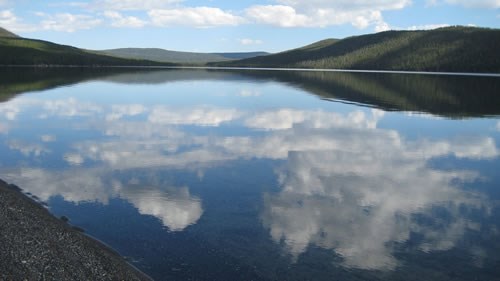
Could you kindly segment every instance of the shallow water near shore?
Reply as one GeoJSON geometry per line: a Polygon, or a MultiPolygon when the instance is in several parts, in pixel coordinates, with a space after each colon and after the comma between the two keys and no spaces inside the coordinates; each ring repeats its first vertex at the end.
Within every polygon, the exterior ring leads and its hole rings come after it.
{"type": "Polygon", "coordinates": [[[384,73],[371,73],[187,70],[46,70],[2,69],[0,116],[0,178],[17,185],[47,204],[54,215],[68,217],[71,223],[112,247],[134,265],[157,280],[333,280],[496,280],[500,274],[500,98],[500,77],[449,76],[384,73]]]}

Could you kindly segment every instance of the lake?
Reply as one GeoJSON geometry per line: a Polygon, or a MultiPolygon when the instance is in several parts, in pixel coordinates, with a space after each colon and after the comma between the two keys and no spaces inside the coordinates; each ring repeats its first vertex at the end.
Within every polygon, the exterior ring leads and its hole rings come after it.
{"type": "Polygon", "coordinates": [[[72,69],[0,69],[0,178],[20,186],[29,195],[46,204],[53,215],[69,217],[71,224],[84,229],[87,234],[111,246],[131,263],[157,280],[500,280],[500,78],[440,75],[280,71],[164,70],[97,69],[86,70],[72,69]]]}

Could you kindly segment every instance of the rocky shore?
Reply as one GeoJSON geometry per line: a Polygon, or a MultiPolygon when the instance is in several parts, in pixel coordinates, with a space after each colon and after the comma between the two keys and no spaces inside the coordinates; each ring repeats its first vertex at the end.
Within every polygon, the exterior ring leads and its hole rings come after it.
{"type": "Polygon", "coordinates": [[[95,240],[78,231],[66,222],[51,215],[45,208],[22,193],[18,187],[6,183],[0,179],[0,280],[151,280],[151,279],[124,261],[117,253],[95,240]]]}

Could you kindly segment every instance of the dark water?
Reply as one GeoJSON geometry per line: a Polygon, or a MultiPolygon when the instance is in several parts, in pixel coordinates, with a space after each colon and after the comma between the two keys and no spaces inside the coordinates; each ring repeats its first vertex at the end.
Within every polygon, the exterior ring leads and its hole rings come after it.
{"type": "Polygon", "coordinates": [[[20,70],[5,69],[0,71],[0,178],[16,184],[49,205],[52,213],[69,217],[70,222],[113,247],[136,266],[158,280],[500,280],[500,78],[482,77],[294,72],[173,70],[146,71],[20,70]]]}

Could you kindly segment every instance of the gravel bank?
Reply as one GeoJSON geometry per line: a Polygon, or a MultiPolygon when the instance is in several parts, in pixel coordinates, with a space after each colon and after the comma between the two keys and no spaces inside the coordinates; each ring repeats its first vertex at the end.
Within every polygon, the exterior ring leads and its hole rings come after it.
{"type": "Polygon", "coordinates": [[[45,208],[23,194],[14,186],[0,180],[0,280],[152,280],[128,264],[115,252],[93,239],[76,230],[66,223],[50,214],[45,208]]]}

